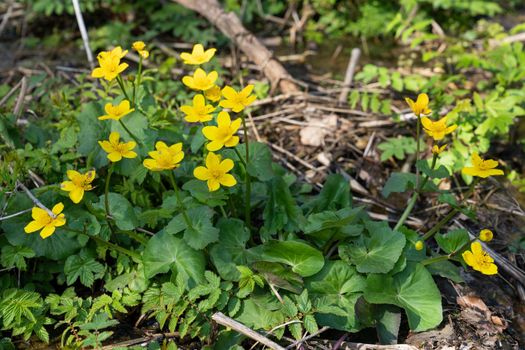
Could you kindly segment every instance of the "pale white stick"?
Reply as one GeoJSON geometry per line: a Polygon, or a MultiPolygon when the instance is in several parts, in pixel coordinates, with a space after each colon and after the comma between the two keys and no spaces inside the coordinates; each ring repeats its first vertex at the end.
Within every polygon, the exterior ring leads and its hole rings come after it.
{"type": "Polygon", "coordinates": [[[79,0],[72,0],[77,21],[83,42],[89,64],[92,70],[94,67],[94,61],[89,42],[89,38],[88,35],[79,4],[79,0]]]}

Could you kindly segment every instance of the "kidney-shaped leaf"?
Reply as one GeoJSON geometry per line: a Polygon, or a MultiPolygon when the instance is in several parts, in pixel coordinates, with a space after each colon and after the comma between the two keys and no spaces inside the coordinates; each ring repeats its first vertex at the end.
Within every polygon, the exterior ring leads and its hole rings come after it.
{"type": "Polygon", "coordinates": [[[143,261],[145,269],[145,274],[148,279],[160,273],[165,273],[172,269],[176,270],[183,277],[190,282],[191,287],[204,281],[205,259],[203,253],[192,248],[181,239],[168,234],[163,231],[150,238],[143,253],[143,261]]]}
{"type": "Polygon", "coordinates": [[[324,264],[324,259],[322,254],[320,251],[305,243],[297,241],[270,241],[262,245],[251,249],[250,248],[251,257],[253,261],[279,262],[291,266],[292,271],[303,277],[310,276],[320,271],[324,264]]]}
{"type": "Polygon", "coordinates": [[[381,274],[370,274],[367,279],[367,285],[365,289],[364,297],[369,303],[378,304],[391,304],[396,305],[405,309],[407,315],[410,328],[415,331],[422,331],[433,328],[440,324],[442,320],[442,313],[441,296],[439,290],[433,280],[431,275],[424,266],[418,263],[409,263],[405,270],[393,276],[381,274]]]}

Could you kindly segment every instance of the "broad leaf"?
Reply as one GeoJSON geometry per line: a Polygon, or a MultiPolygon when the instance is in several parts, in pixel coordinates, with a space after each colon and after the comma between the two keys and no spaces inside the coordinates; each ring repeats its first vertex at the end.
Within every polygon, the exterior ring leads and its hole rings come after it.
{"type": "Polygon", "coordinates": [[[328,210],[336,210],[352,206],[352,197],[351,195],[349,181],[339,174],[330,174],[327,178],[320,193],[303,208],[315,213],[328,210]]]}
{"type": "MultiPolygon", "coordinates": [[[[115,224],[119,229],[128,231],[133,229],[138,226],[139,222],[134,210],[131,204],[125,197],[120,194],[109,192],[108,195],[109,208],[110,214],[114,220],[115,224]]],[[[101,195],[99,198],[99,202],[94,206],[105,210],[105,196],[101,195]]]]}
{"type": "Polygon", "coordinates": [[[324,264],[324,258],[321,252],[305,243],[297,241],[270,241],[249,250],[251,261],[258,261],[277,262],[291,266],[292,271],[304,277],[313,275],[314,274],[321,270],[324,264]]]}
{"type": "Polygon", "coordinates": [[[195,250],[188,245],[181,239],[162,231],[154,236],[149,240],[143,253],[143,261],[145,269],[145,274],[148,279],[160,273],[165,273],[172,269],[182,276],[186,280],[192,283],[188,284],[190,288],[204,281],[205,261],[204,254],[200,251],[195,250]]]}
{"type": "Polygon", "coordinates": [[[288,186],[282,177],[276,175],[268,184],[268,189],[269,197],[263,213],[264,225],[262,229],[262,234],[266,236],[273,235],[282,230],[291,231],[297,231],[304,221],[303,215],[295,200],[292,195],[288,186]]]}
{"type": "Polygon", "coordinates": [[[244,225],[243,221],[236,219],[220,219],[216,226],[220,229],[218,242],[211,247],[210,252],[211,259],[221,277],[227,280],[238,280],[240,275],[236,265],[244,265],[247,263],[245,245],[251,235],[244,225]]]}
{"type": "MultiPolygon", "coordinates": [[[[272,168],[272,155],[270,150],[266,144],[258,142],[249,142],[249,158],[248,173],[252,176],[257,178],[261,181],[269,181],[274,175],[272,168]]],[[[223,153],[224,157],[230,158],[235,161],[240,160],[236,152],[232,150],[226,149],[223,153]]],[[[246,153],[245,144],[239,144],[235,147],[241,156],[242,160],[246,162],[246,153]]]]}
{"type": "Polygon", "coordinates": [[[411,173],[405,173],[393,172],[383,187],[382,192],[383,197],[387,198],[391,193],[395,192],[397,193],[404,192],[409,189],[414,189],[416,182],[416,175],[411,173]]]}
{"type": "Polygon", "coordinates": [[[455,252],[462,247],[467,244],[470,240],[469,235],[467,231],[463,229],[457,229],[445,234],[436,234],[435,238],[440,248],[448,254],[455,252]]]}
{"type": "Polygon", "coordinates": [[[409,263],[405,270],[393,276],[382,274],[370,274],[367,279],[364,297],[369,303],[378,304],[392,304],[404,308],[407,314],[409,325],[413,331],[422,331],[436,327],[442,322],[442,314],[441,295],[430,274],[423,265],[415,263],[409,263]]]}
{"type": "Polygon", "coordinates": [[[442,179],[450,176],[449,171],[443,165],[439,165],[437,169],[431,169],[429,165],[429,161],[425,160],[419,160],[416,165],[417,168],[424,174],[432,178],[442,179]]]}
{"type": "Polygon", "coordinates": [[[339,246],[340,257],[347,259],[356,266],[358,272],[365,273],[386,273],[392,270],[401,255],[406,241],[404,235],[397,231],[393,231],[386,222],[380,222],[366,221],[366,227],[370,236],[361,236],[357,239],[349,244],[339,246]]]}
{"type": "Polygon", "coordinates": [[[209,244],[217,241],[219,230],[212,225],[212,220],[214,213],[212,209],[206,206],[199,206],[187,210],[187,217],[191,223],[191,227],[187,226],[186,219],[182,213],[174,217],[168,224],[165,229],[169,234],[175,234],[183,230],[184,230],[184,241],[194,249],[203,249],[209,244]]]}

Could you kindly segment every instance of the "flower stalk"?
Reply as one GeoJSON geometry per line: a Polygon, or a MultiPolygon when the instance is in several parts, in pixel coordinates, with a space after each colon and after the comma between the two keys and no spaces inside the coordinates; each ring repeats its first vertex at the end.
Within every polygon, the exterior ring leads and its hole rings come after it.
{"type": "Polygon", "coordinates": [[[170,169],[168,172],[170,181],[175,193],[176,198],[178,203],[179,203],[184,220],[188,228],[193,229],[192,223],[188,215],[185,207],[182,201],[180,194],[179,189],[175,181],[175,179],[172,171],[170,169]]]}
{"type": "Polygon", "coordinates": [[[245,210],[245,218],[247,225],[250,230],[251,226],[251,181],[248,169],[249,164],[250,160],[249,153],[249,143],[248,130],[245,116],[241,116],[243,128],[245,147],[246,164],[245,173],[245,182],[246,186],[245,195],[245,203],[246,201],[245,210]]]}

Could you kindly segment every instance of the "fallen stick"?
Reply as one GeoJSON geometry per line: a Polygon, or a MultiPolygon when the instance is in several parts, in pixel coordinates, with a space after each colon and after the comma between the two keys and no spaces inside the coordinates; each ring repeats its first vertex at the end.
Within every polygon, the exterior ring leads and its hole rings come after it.
{"type": "Polygon", "coordinates": [[[217,0],[202,0],[198,1],[190,0],[173,0],[181,5],[198,13],[207,19],[223,33],[233,41],[244,53],[248,57],[261,68],[264,74],[270,81],[273,87],[279,86],[283,93],[299,91],[298,86],[293,82],[292,78],[278,60],[274,58],[272,53],[251,33],[244,27],[238,17],[232,12],[226,13],[217,0]]]}
{"type": "Polygon", "coordinates": [[[359,48],[354,48],[351,52],[351,56],[348,64],[344,79],[343,88],[339,96],[338,103],[342,104],[346,101],[353,79],[355,71],[361,52],[359,48]]]}
{"type": "Polygon", "coordinates": [[[21,85],[19,94],[14,108],[13,113],[14,114],[16,118],[20,117],[24,103],[25,96],[27,92],[27,78],[23,77],[21,81],[21,85]]]}
{"type": "Polygon", "coordinates": [[[73,5],[76,18],[80,32],[87,58],[91,69],[94,69],[94,61],[92,52],[90,47],[88,33],[85,25],[80,7],[78,0],[72,0],[73,5]]]}
{"type": "Polygon", "coordinates": [[[275,350],[285,350],[285,348],[256,332],[244,325],[226,316],[220,312],[213,314],[212,319],[217,323],[232,329],[253,339],[264,345],[269,348],[275,350]]]}

